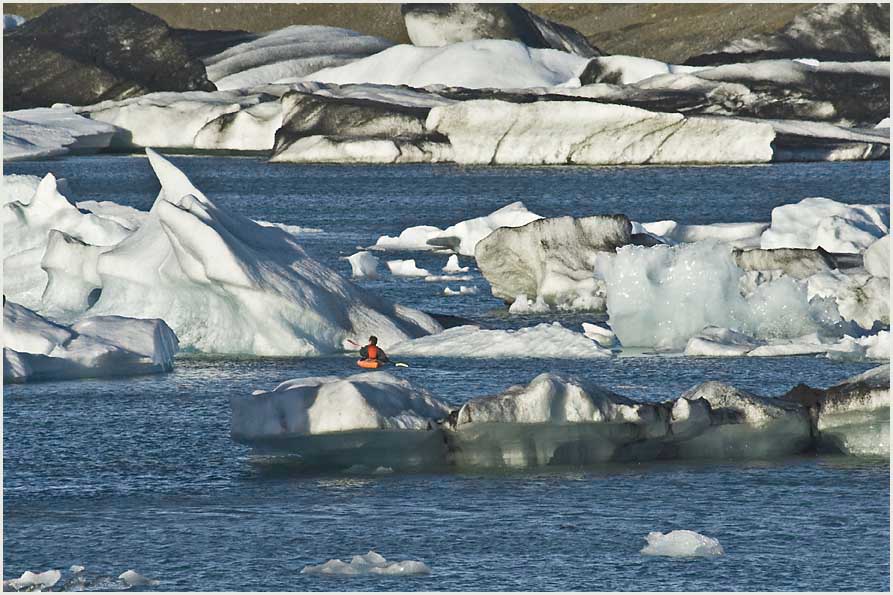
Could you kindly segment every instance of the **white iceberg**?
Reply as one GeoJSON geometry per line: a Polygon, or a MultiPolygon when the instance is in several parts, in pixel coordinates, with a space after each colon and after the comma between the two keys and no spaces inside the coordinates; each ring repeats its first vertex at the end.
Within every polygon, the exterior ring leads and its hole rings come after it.
{"type": "Polygon", "coordinates": [[[438,47],[418,47],[410,45],[398,45],[357,61],[339,67],[327,68],[305,76],[305,80],[339,84],[366,83],[416,87],[439,85],[469,88],[506,88],[513,89],[535,87],[580,86],[578,77],[589,61],[585,58],[557,50],[529,48],[520,42],[504,40],[475,40],[438,47]]]}
{"type": "Polygon", "coordinates": [[[540,165],[545,164],[587,164],[591,165],[756,163],[772,161],[775,132],[771,125],[731,118],[687,117],[677,113],[660,113],[623,105],[570,101],[540,101],[532,103],[512,103],[495,100],[472,100],[449,106],[432,108],[426,122],[426,129],[449,137],[454,162],[468,164],[540,165]]]}
{"type": "Polygon", "coordinates": [[[714,557],[724,555],[724,550],[718,540],[689,530],[675,530],[665,534],[658,532],[651,532],[646,536],[647,546],[640,550],[641,554],[651,556],[682,557],[714,557]]]}
{"type": "Polygon", "coordinates": [[[842,203],[825,198],[804,198],[799,203],[783,205],[772,210],[771,225],[761,236],[761,248],[824,248],[827,252],[846,253],[861,253],[877,240],[890,232],[890,205],[854,205],[842,203]]]}
{"type": "Polygon", "coordinates": [[[428,270],[417,267],[416,264],[415,259],[409,259],[407,260],[391,260],[387,261],[387,265],[392,275],[404,277],[429,277],[431,274],[428,270]]]}
{"type": "Polygon", "coordinates": [[[126,571],[119,575],[118,579],[120,580],[129,587],[154,586],[158,585],[159,581],[154,579],[150,579],[131,569],[126,571]]]}
{"type": "Polygon", "coordinates": [[[253,87],[288,79],[295,79],[325,68],[340,66],[386,49],[394,44],[384,39],[361,34],[354,31],[334,27],[294,25],[262,34],[256,39],[230,47],[219,53],[203,59],[208,77],[219,90],[226,90],[253,87]]]}
{"type": "Polygon", "coordinates": [[[701,241],[715,240],[740,248],[746,248],[759,247],[761,234],[770,226],[766,223],[722,223],[695,225],[683,224],[670,220],[644,223],[632,222],[633,233],[647,233],[657,237],[665,243],[673,244],[678,243],[691,243],[701,241]]]}
{"type": "Polygon", "coordinates": [[[231,398],[231,432],[234,439],[251,445],[260,450],[300,452],[309,463],[348,467],[360,464],[398,468],[438,465],[443,459],[443,438],[435,428],[437,420],[445,417],[450,410],[426,392],[385,372],[368,372],[342,378],[334,377],[317,377],[292,380],[282,383],[272,391],[256,391],[252,396],[235,396],[231,398]]]}
{"type": "Polygon", "coordinates": [[[156,319],[136,319],[113,316],[100,316],[83,318],[71,326],[57,324],[8,299],[3,305],[4,323],[4,382],[28,382],[38,380],[62,380],[75,378],[135,375],[170,371],[173,367],[173,359],[178,349],[177,337],[164,321],[156,319]]]}
{"type": "Polygon", "coordinates": [[[610,348],[618,346],[619,342],[614,332],[605,325],[589,323],[584,322],[582,325],[583,331],[585,336],[595,341],[601,346],[606,348],[610,348]]]}
{"type": "Polygon", "coordinates": [[[458,256],[454,254],[449,257],[447,262],[442,270],[447,273],[464,273],[468,271],[470,267],[462,267],[459,265],[458,256]]]}
{"type": "Polygon", "coordinates": [[[592,359],[610,356],[612,351],[603,348],[581,333],[571,331],[556,322],[513,330],[483,329],[470,325],[454,327],[437,334],[396,344],[389,349],[389,354],[405,356],[481,358],[523,358],[592,359]]]}
{"type": "Polygon", "coordinates": [[[353,556],[349,564],[339,559],[333,559],[319,565],[307,565],[301,570],[301,574],[335,575],[352,576],[370,574],[397,576],[403,576],[426,575],[431,573],[431,569],[424,562],[409,560],[397,562],[389,562],[377,552],[371,551],[366,554],[353,556]]]}
{"type": "Polygon", "coordinates": [[[150,162],[163,186],[144,225],[97,260],[97,271],[102,281],[101,294],[89,313],[164,319],[176,332],[183,346],[209,352],[275,355],[311,355],[342,350],[349,340],[376,334],[383,347],[441,329],[427,314],[391,304],[372,296],[307,255],[292,235],[278,228],[261,226],[247,218],[221,210],[189,181],[183,173],[154,151],[147,150],[150,162]]]}
{"type": "Polygon", "coordinates": [[[475,287],[468,287],[461,284],[458,290],[454,290],[448,287],[444,288],[443,294],[448,296],[474,295],[478,293],[478,289],[475,287]]]}
{"type": "Polygon", "coordinates": [[[360,251],[347,258],[351,266],[352,276],[356,278],[372,278],[377,277],[377,267],[379,263],[379,259],[371,254],[367,251],[360,251]]]}
{"type": "Polygon", "coordinates": [[[3,161],[10,161],[34,159],[63,155],[71,152],[84,153],[94,152],[108,147],[116,134],[120,132],[115,126],[92,120],[77,114],[71,106],[59,106],[50,108],[41,108],[4,112],[3,119],[3,161]]]}
{"type": "Polygon", "coordinates": [[[25,571],[18,579],[3,580],[3,590],[26,591],[41,591],[52,587],[61,579],[61,571],[53,569],[39,573],[35,573],[31,571],[25,571]]]}
{"type": "MultiPolygon", "coordinates": [[[[474,256],[477,244],[499,227],[519,227],[543,217],[529,211],[521,201],[517,201],[500,208],[488,215],[465,220],[443,229],[432,226],[415,226],[403,230],[398,237],[380,236],[373,248],[384,250],[420,250],[447,249],[464,256],[474,256]]],[[[462,272],[456,260],[456,270],[451,272],[462,272]]]]}

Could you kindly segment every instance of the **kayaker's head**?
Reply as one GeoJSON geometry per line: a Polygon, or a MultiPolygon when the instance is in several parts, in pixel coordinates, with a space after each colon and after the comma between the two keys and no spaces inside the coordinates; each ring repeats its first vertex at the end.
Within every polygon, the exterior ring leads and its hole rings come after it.
{"type": "Polygon", "coordinates": [[[376,336],[370,336],[369,339],[369,344],[373,345],[377,345],[377,342],[378,340],[376,336]]]}

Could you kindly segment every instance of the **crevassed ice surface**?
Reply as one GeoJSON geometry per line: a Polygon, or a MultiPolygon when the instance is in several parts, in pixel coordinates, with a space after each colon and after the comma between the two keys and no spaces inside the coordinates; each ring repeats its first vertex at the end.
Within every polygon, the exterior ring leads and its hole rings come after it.
{"type": "MultiPolygon", "coordinates": [[[[862,458],[810,457],[742,463],[651,464],[523,471],[401,474],[374,468],[325,473],[303,471],[300,462],[259,459],[229,437],[229,395],[269,389],[290,378],[355,374],[354,357],[298,358],[199,357],[185,354],[165,376],[12,386],[4,387],[4,580],[55,568],[68,580],[71,564],[111,578],[131,568],[160,582],[144,588],[171,590],[887,590],[889,586],[889,462],[862,458]],[[300,570],[373,550],[389,561],[420,561],[432,569],[423,576],[319,576],[300,570]],[[688,560],[641,556],[646,534],[687,529],[719,540],[726,553],[722,557],[688,560]]],[[[446,227],[521,199],[531,211],[546,216],[623,212],[636,221],[672,219],[687,223],[768,221],[772,207],[822,195],[852,204],[888,201],[889,163],[813,164],[710,168],[461,168],[450,166],[270,166],[258,158],[173,157],[172,161],[224,207],[255,219],[321,229],[300,238],[308,253],[346,276],[352,271],[346,256],[415,224],[446,227]]],[[[825,387],[876,365],[804,357],[715,359],[653,356],[641,351],[637,357],[578,359],[472,359],[412,356],[398,374],[451,406],[531,380],[543,371],[579,376],[634,399],[670,400],[704,379],[716,380],[764,395],[780,394],[799,381],[825,387]]],[[[492,328],[514,329],[557,320],[575,332],[596,317],[580,313],[507,315],[469,258],[458,257],[479,294],[445,298],[442,288],[460,283],[391,276],[383,261],[377,278],[357,282],[407,306],[466,317],[492,328]]],[[[111,200],[146,210],[157,195],[157,182],[144,158],[98,156],[6,165],[6,173],[42,175],[49,171],[68,181],[72,201],[111,200]]],[[[385,254],[382,260],[414,258],[418,266],[440,276],[448,255],[428,252],[385,254]]]]}

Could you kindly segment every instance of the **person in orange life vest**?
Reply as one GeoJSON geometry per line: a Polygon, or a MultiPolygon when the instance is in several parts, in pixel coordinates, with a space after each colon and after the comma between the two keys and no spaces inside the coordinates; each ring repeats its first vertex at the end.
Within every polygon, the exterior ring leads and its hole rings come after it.
{"type": "Polygon", "coordinates": [[[360,355],[363,360],[376,360],[383,363],[389,362],[389,360],[383,349],[377,346],[377,337],[371,335],[369,339],[369,344],[361,348],[360,355]]]}

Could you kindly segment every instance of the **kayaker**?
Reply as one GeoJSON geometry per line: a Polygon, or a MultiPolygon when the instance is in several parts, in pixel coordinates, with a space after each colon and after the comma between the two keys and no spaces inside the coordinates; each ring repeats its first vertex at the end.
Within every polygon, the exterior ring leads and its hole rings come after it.
{"type": "Polygon", "coordinates": [[[369,344],[360,349],[360,355],[362,360],[371,361],[377,361],[383,363],[389,362],[389,360],[383,349],[377,346],[377,336],[369,336],[369,344]]]}

